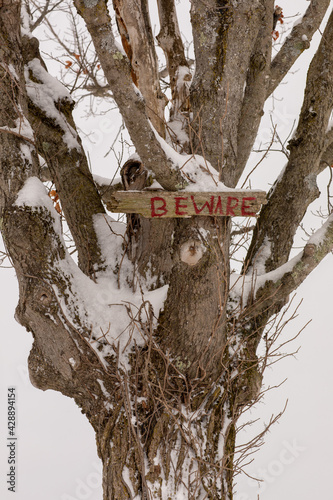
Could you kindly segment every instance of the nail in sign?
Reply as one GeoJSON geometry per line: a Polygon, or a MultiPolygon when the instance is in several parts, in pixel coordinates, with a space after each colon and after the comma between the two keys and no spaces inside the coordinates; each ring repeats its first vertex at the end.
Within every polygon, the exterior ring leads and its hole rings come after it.
{"type": "Polygon", "coordinates": [[[107,207],[110,211],[122,213],[137,213],[146,217],[158,219],[165,218],[184,218],[194,216],[236,216],[249,217],[256,216],[260,209],[262,204],[266,204],[266,195],[264,191],[240,190],[236,191],[210,192],[184,192],[150,191],[120,191],[113,193],[107,207]]]}

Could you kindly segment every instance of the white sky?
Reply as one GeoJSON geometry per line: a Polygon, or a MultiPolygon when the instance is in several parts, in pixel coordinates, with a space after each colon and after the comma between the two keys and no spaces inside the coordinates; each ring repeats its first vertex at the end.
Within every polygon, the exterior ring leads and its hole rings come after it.
{"type": "MultiPolygon", "coordinates": [[[[332,394],[333,369],[331,354],[333,346],[330,284],[333,280],[333,260],[331,254],[298,290],[295,303],[303,298],[298,318],[290,324],[284,334],[284,338],[291,337],[312,318],[312,322],[295,342],[293,347],[303,346],[295,358],[286,358],[267,372],[265,385],[275,385],[288,378],[283,386],[267,394],[264,402],[251,415],[252,420],[261,417],[267,423],[272,413],[277,413],[283,408],[286,398],[289,402],[286,412],[266,438],[266,443],[256,456],[255,461],[247,470],[254,476],[263,475],[266,479],[260,489],[246,478],[239,481],[236,500],[256,500],[259,492],[261,500],[312,500],[316,498],[330,498],[331,484],[333,433],[331,429],[333,399],[332,394]]],[[[53,391],[42,392],[32,387],[27,378],[27,359],[32,342],[31,335],[18,325],[13,318],[17,300],[17,286],[13,270],[1,269],[0,274],[0,328],[2,339],[0,360],[0,499],[13,499],[13,494],[7,491],[5,476],[8,471],[6,442],[7,386],[16,386],[17,400],[18,471],[16,500],[101,500],[100,475],[100,463],[97,457],[93,430],[73,401],[53,391]]],[[[311,48],[296,65],[298,72],[289,76],[281,91],[284,96],[284,102],[275,101],[274,119],[278,122],[280,136],[287,137],[302,100],[306,64],[312,53],[311,48]]],[[[108,123],[104,118],[96,118],[90,129],[95,129],[95,144],[89,145],[93,164],[98,163],[95,173],[109,177],[111,157],[104,160],[103,156],[112,139],[114,118],[110,116],[108,123]]],[[[281,154],[271,153],[267,161],[261,165],[252,179],[252,188],[266,188],[267,179],[271,183],[283,167],[284,161],[281,154]]],[[[286,0],[279,0],[286,17],[309,5],[306,0],[295,0],[292,4],[286,0]]],[[[262,128],[262,139],[270,128],[269,112],[267,111],[262,128]]],[[[325,188],[326,173],[322,180],[323,192],[325,188]]],[[[266,110],[273,109],[270,101],[266,110]]],[[[82,120],[82,129],[87,124],[82,120]]],[[[314,222],[310,218],[309,227],[314,222]]]]}

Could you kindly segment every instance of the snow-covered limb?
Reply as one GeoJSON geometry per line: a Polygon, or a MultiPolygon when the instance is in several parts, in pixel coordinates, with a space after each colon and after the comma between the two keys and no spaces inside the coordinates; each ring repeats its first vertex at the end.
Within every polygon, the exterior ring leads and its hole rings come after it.
{"type": "MultiPolygon", "coordinates": [[[[323,225],[309,239],[302,252],[289,261],[272,271],[262,274],[258,273],[260,266],[250,270],[244,277],[232,276],[232,283],[231,287],[234,300],[243,302],[243,309],[240,315],[248,317],[260,314],[260,311],[265,311],[270,307],[274,308],[274,304],[285,302],[288,298],[289,294],[294,291],[333,249],[333,213],[323,225]]],[[[264,257],[268,258],[269,249],[264,257]]]]}
{"type": "MultiPolygon", "coordinates": [[[[93,224],[93,216],[97,213],[104,213],[104,209],[94,184],[82,146],[72,116],[72,109],[74,104],[67,90],[58,80],[47,72],[40,55],[37,41],[34,37],[23,36],[22,41],[25,47],[25,74],[26,86],[29,98],[29,110],[28,119],[38,139],[36,142],[39,154],[43,157],[46,162],[48,169],[47,173],[56,187],[57,194],[60,198],[61,206],[78,251],[79,264],[87,275],[93,276],[95,271],[103,266],[103,261],[99,248],[93,224]],[[87,239],[97,244],[88,249],[86,243],[87,239]]],[[[41,178],[45,178],[45,168],[41,173],[41,178]]]]}
{"type": "MultiPolygon", "coordinates": [[[[110,218],[101,214],[95,216],[94,224],[106,268],[102,273],[96,273],[96,281],[92,280],[83,273],[67,252],[62,236],[59,214],[55,210],[43,184],[35,177],[30,177],[19,192],[14,206],[21,211],[25,210],[33,216],[44,213],[49,222],[49,234],[44,234],[45,246],[36,241],[40,248],[40,255],[36,261],[52,261],[55,273],[50,275],[41,268],[38,274],[35,269],[36,277],[52,290],[59,307],[58,313],[54,310],[51,316],[63,320],[81,335],[104,367],[108,366],[107,360],[115,356],[117,348],[119,365],[126,370],[128,366],[128,355],[134,343],[138,346],[145,344],[145,339],[135,325],[136,318],[142,302],[148,302],[157,318],[167,295],[168,285],[150,292],[143,284],[135,293],[129,283],[133,275],[133,266],[124,254],[123,245],[125,224],[115,222],[110,218]],[[129,314],[130,309],[134,310],[133,314],[129,314]],[[121,300],[118,298],[121,288],[121,300]],[[119,268],[118,274],[114,271],[119,268]],[[89,337],[85,332],[89,332],[89,337]]],[[[44,291],[47,296],[52,293],[44,291]]]]}
{"type": "Polygon", "coordinates": [[[134,292],[128,283],[133,271],[131,263],[124,257],[122,245],[125,225],[107,219],[101,214],[95,217],[94,222],[108,272],[100,273],[95,283],[81,271],[66,250],[62,237],[59,216],[55,210],[43,184],[35,177],[30,177],[19,192],[13,209],[8,211],[4,223],[4,232],[10,241],[9,247],[21,281],[22,289],[17,315],[21,323],[28,325],[30,320],[44,328],[33,330],[39,349],[31,357],[31,378],[37,386],[42,388],[46,381],[46,366],[55,368],[59,349],[63,349],[61,365],[61,375],[54,387],[68,395],[76,383],[80,383],[80,373],[87,358],[93,365],[98,363],[100,375],[99,387],[89,387],[97,401],[102,399],[110,405],[113,399],[104,396],[113,392],[104,385],[110,383],[109,379],[116,357],[119,369],[126,372],[130,368],[128,358],[134,346],[146,345],[146,340],[139,327],[138,312],[143,301],[149,303],[153,314],[157,317],[166,297],[168,286],[149,292],[143,285],[134,292]],[[51,339],[56,336],[63,339],[57,346],[51,339]],[[34,230],[25,232],[27,219],[34,230]],[[22,252],[26,254],[32,258],[22,258],[22,252]],[[120,286],[122,300],[118,300],[120,286]],[[52,266],[53,272],[49,272],[48,264],[52,266]],[[119,266],[118,275],[113,271],[119,266]]]}
{"type": "Polygon", "coordinates": [[[270,78],[267,93],[267,97],[274,91],[299,57],[305,49],[309,48],[311,39],[320,26],[321,23],[330,4],[330,0],[312,0],[302,18],[295,22],[291,32],[286,39],[283,45],[273,60],[271,65],[270,78]]]}
{"type": "Polygon", "coordinates": [[[69,123],[59,108],[59,103],[66,100],[70,106],[75,105],[69,93],[65,87],[55,78],[50,75],[42,65],[40,59],[36,57],[27,63],[25,71],[26,86],[28,95],[34,105],[38,108],[45,114],[46,118],[53,120],[58,127],[63,131],[63,140],[69,151],[75,148],[80,152],[81,148],[78,139],[78,135],[76,131],[69,123]]]}

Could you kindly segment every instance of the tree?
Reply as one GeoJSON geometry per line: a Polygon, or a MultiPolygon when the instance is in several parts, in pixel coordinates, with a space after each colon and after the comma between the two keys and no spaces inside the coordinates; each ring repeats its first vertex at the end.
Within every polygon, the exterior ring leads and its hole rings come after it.
{"type": "Polygon", "coordinates": [[[138,155],[122,165],[122,182],[98,183],[91,173],[72,114],[74,103],[66,88],[48,73],[32,31],[60,2],[46,2],[31,19],[30,7],[38,2],[0,1],[1,70],[0,135],[1,178],[0,183],[1,229],[6,248],[17,275],[20,297],[16,312],[17,320],[34,335],[34,343],[29,358],[30,381],[41,390],[52,388],[74,399],[94,427],[99,455],[103,463],[104,500],[135,498],[233,499],[233,477],[240,463],[235,454],[236,427],[240,414],[255,402],[261,390],[262,376],[277,331],[269,329],[273,320],[288,302],[290,295],[333,248],[333,223],[330,214],[296,257],[290,259],[294,236],[311,203],[320,195],[316,181],[319,174],[333,163],[331,116],[333,101],[333,13],[329,17],[318,48],[309,66],[303,104],[295,133],[288,145],[287,164],[271,190],[255,224],[235,230],[230,216],[147,218],[130,213],[126,223],[115,222],[106,212],[119,189],[141,191],[156,188],[186,196],[187,191],[220,191],[236,188],[245,169],[257,135],[265,103],[313,38],[329,8],[329,0],[313,0],[272,60],[273,0],[191,3],[191,17],[196,71],[186,56],[173,0],[157,0],[161,27],[156,40],[165,53],[168,90],[162,91],[155,45],[147,2],[114,0],[113,7],[102,0],[73,0],[94,45],[95,57],[90,67],[82,62],[82,54],[73,52],[68,68],[77,61],[77,78],[86,74],[90,92],[101,86],[92,68],[102,67],[107,84],[98,92],[111,92],[138,155]],[[77,264],[71,257],[62,235],[65,221],[76,246],[77,264]],[[112,7],[123,47],[118,45],[110,15],[112,7]],[[232,259],[240,254],[243,264],[238,274],[232,271],[232,259]],[[51,180],[54,205],[44,185],[51,180]],[[265,342],[265,356],[258,356],[259,341],[265,342]]]}

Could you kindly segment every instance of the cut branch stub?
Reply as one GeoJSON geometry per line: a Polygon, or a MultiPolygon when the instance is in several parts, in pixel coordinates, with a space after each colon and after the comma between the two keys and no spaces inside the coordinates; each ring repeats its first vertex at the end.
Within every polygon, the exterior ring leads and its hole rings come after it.
{"type": "Polygon", "coordinates": [[[238,216],[249,217],[256,216],[260,209],[262,204],[266,204],[266,193],[262,191],[241,190],[218,192],[170,192],[162,191],[119,191],[112,194],[107,205],[109,211],[123,213],[137,213],[149,218],[184,218],[197,215],[204,216],[238,216]]]}
{"type": "Polygon", "coordinates": [[[133,159],[129,159],[123,166],[120,172],[122,180],[123,185],[126,191],[129,190],[141,190],[145,187],[147,179],[148,174],[147,170],[145,170],[143,165],[141,161],[133,159]]]}

